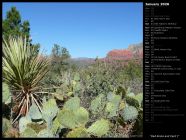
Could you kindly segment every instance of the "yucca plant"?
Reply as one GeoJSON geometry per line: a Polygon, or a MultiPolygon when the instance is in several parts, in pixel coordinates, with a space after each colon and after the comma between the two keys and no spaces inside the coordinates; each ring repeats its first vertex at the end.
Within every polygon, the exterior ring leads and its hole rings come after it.
{"type": "Polygon", "coordinates": [[[41,107],[42,103],[40,98],[39,100],[38,91],[38,84],[47,72],[48,70],[49,59],[40,59],[39,55],[33,55],[34,51],[34,48],[29,45],[31,44],[28,43],[26,38],[22,37],[9,37],[9,39],[7,40],[3,40],[3,62],[2,60],[3,68],[3,81],[7,83],[11,88],[14,92],[14,90],[19,91],[17,95],[15,95],[16,102],[18,102],[19,103],[16,117],[13,122],[14,123],[21,115],[25,115],[24,116],[28,113],[29,109],[33,102],[37,105],[40,111],[41,111],[41,107]]]}

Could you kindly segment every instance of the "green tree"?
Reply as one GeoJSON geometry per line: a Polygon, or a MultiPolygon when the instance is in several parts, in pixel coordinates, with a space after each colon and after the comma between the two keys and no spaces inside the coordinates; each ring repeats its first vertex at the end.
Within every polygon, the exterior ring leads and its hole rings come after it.
{"type": "Polygon", "coordinates": [[[21,17],[19,13],[16,8],[17,7],[12,7],[10,11],[8,11],[6,15],[6,19],[3,20],[3,24],[2,29],[3,33],[3,37],[7,40],[7,39],[9,36],[10,35],[14,37],[21,34],[21,17]]]}
{"type": "Polygon", "coordinates": [[[55,43],[52,49],[52,56],[53,60],[57,61],[58,58],[59,60],[60,56],[60,46],[56,44],[55,43]]]}
{"type": "Polygon", "coordinates": [[[26,37],[27,41],[27,44],[31,44],[29,46],[34,48],[35,52],[34,51],[35,56],[39,51],[40,45],[38,44],[32,44],[32,41],[30,33],[30,25],[29,21],[26,21],[28,20],[22,22],[21,20],[21,16],[19,12],[16,8],[17,7],[13,7],[6,13],[6,17],[3,21],[2,26],[2,35],[3,37],[6,41],[10,39],[9,38],[10,36],[16,38],[20,36],[26,37]]]}
{"type": "Polygon", "coordinates": [[[31,41],[30,34],[30,25],[29,21],[24,21],[21,26],[22,28],[22,36],[26,36],[27,39],[28,37],[28,42],[31,43],[32,39],[31,41]]]}
{"type": "Polygon", "coordinates": [[[69,52],[66,48],[62,47],[61,50],[61,59],[64,60],[70,58],[70,56],[69,52]]]}
{"type": "Polygon", "coordinates": [[[70,54],[68,50],[64,47],[59,46],[61,45],[55,44],[54,45],[52,49],[52,55],[51,53],[52,61],[52,66],[54,71],[60,73],[61,70],[65,70],[67,68],[68,64],[68,62],[66,61],[69,57],[70,59],[70,54]]]}

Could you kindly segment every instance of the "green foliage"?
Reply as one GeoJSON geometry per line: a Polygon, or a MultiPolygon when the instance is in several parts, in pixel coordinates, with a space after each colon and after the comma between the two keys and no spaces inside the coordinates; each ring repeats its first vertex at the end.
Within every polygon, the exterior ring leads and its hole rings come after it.
{"type": "Polygon", "coordinates": [[[4,118],[2,120],[2,133],[4,136],[6,132],[12,128],[11,123],[8,119],[4,118]]]}
{"type": "Polygon", "coordinates": [[[79,93],[81,86],[80,81],[77,81],[73,80],[72,83],[72,93],[75,95],[73,96],[79,95],[76,93],[79,93]]]}
{"type": "Polygon", "coordinates": [[[85,69],[82,70],[82,81],[84,81],[84,84],[87,94],[94,97],[102,93],[107,93],[113,90],[112,88],[116,85],[116,80],[113,76],[114,72],[112,71],[110,71],[108,72],[107,66],[106,68],[103,63],[98,63],[100,64],[94,64],[90,66],[85,69]]]}
{"type": "Polygon", "coordinates": [[[117,89],[116,94],[122,95],[122,97],[123,99],[126,95],[126,90],[121,86],[120,85],[117,89]]]}
{"type": "Polygon", "coordinates": [[[136,63],[134,60],[130,60],[128,63],[127,67],[125,67],[124,71],[123,71],[125,75],[126,75],[128,79],[133,80],[138,77],[138,78],[142,79],[143,78],[143,74],[142,76],[143,73],[142,70],[143,70],[141,65],[136,63]]]}
{"type": "Polygon", "coordinates": [[[75,73],[74,80],[76,81],[80,81],[80,75],[77,73],[75,73]]]}
{"type": "Polygon", "coordinates": [[[129,106],[125,107],[123,111],[122,116],[123,117],[125,121],[133,120],[137,119],[138,115],[138,112],[136,108],[132,106],[129,106]]]}
{"type": "Polygon", "coordinates": [[[52,53],[51,55],[52,59],[51,63],[52,69],[55,73],[60,74],[61,70],[66,70],[66,69],[68,65],[69,64],[65,61],[69,58],[70,58],[70,55],[68,51],[65,47],[61,47],[60,45],[56,44],[55,43],[52,49],[52,53]]]}
{"type": "Polygon", "coordinates": [[[88,133],[89,131],[89,133],[94,135],[100,137],[108,133],[109,129],[109,121],[104,119],[101,119],[97,121],[90,126],[87,130],[88,133]]]}
{"type": "Polygon", "coordinates": [[[70,79],[63,79],[63,77],[67,76],[63,74],[68,72],[67,71],[71,70],[70,65],[68,61],[69,58],[70,60],[70,54],[66,47],[61,47],[60,45],[56,44],[55,43],[52,49],[52,52],[50,56],[51,60],[51,62],[49,66],[50,67],[50,71],[48,72],[46,76],[43,80],[44,86],[62,86],[60,85],[64,83],[64,80],[66,83],[66,80],[69,82],[68,80],[70,79]]]}
{"type": "Polygon", "coordinates": [[[7,84],[3,82],[3,103],[8,104],[11,102],[11,94],[9,88],[7,84]]]}
{"type": "Polygon", "coordinates": [[[139,111],[139,114],[137,120],[136,118],[136,122],[133,129],[134,130],[133,133],[135,135],[142,135],[143,133],[143,111],[139,111]]]}

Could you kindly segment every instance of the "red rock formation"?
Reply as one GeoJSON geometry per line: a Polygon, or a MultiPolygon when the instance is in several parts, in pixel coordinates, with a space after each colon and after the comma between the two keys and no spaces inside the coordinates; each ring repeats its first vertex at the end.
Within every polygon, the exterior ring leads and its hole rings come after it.
{"type": "Polygon", "coordinates": [[[132,52],[128,50],[113,50],[111,51],[107,54],[108,59],[109,58],[111,58],[117,60],[127,60],[132,58],[133,56],[132,52]]]}
{"type": "Polygon", "coordinates": [[[143,58],[143,48],[142,44],[139,44],[135,45],[131,45],[126,49],[116,50],[112,50],[109,52],[108,53],[106,58],[117,60],[129,60],[133,58],[137,58],[137,59],[141,58],[139,59],[143,58]]]}

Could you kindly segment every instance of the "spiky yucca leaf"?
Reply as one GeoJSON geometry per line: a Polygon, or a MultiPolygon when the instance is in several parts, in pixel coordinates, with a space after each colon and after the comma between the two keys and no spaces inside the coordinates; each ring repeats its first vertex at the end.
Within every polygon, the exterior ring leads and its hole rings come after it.
{"type": "Polygon", "coordinates": [[[29,109],[32,104],[32,102],[35,102],[41,112],[41,103],[37,100],[39,100],[39,96],[37,96],[36,91],[39,82],[44,76],[47,73],[48,69],[48,65],[50,61],[47,59],[40,59],[38,55],[33,55],[34,53],[34,48],[29,45],[26,38],[18,37],[14,38],[10,36],[9,40],[3,40],[3,63],[2,61],[3,67],[3,80],[9,85],[10,85],[13,90],[17,90],[21,92],[19,94],[16,98],[17,102],[19,102],[19,109],[17,115],[18,116],[14,119],[13,124],[21,115],[25,115],[28,113],[29,109]]]}
{"type": "Polygon", "coordinates": [[[32,56],[34,49],[26,42],[26,38],[23,39],[22,37],[14,38],[10,37],[8,41],[3,40],[3,80],[4,80],[10,85],[14,88],[17,89],[29,90],[35,88],[38,83],[43,77],[47,71],[47,67],[49,63],[49,62],[50,61],[46,60],[39,59],[38,55],[32,56]]]}

